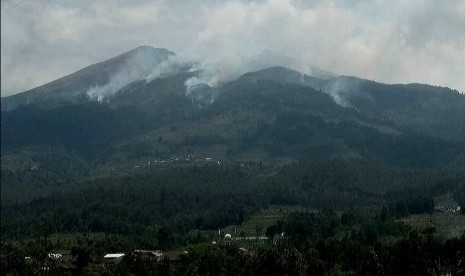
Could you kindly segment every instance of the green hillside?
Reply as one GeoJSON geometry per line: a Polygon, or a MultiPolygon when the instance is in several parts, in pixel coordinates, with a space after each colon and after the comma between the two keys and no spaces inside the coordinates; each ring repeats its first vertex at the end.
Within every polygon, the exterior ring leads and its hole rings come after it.
{"type": "MultiPolygon", "coordinates": [[[[244,236],[267,235],[269,239],[258,248],[241,250],[244,271],[251,264],[278,260],[279,264],[289,264],[289,258],[298,258],[301,265],[291,265],[311,274],[322,275],[326,271],[370,271],[374,250],[378,251],[382,263],[394,273],[401,270],[395,264],[403,262],[404,247],[414,246],[420,252],[433,252],[417,260],[413,254],[411,261],[420,272],[424,272],[422,260],[432,260],[441,255],[433,248],[453,248],[452,253],[463,240],[463,216],[465,201],[465,96],[450,89],[417,84],[405,85],[388,85],[356,78],[330,75],[326,78],[305,75],[282,66],[249,73],[215,88],[201,83],[188,90],[185,81],[203,75],[186,64],[175,64],[172,70],[153,79],[140,79],[125,83],[115,91],[105,90],[109,97],[93,99],[85,92],[89,85],[105,86],[113,66],[124,68],[127,56],[142,50],[150,65],[166,62],[174,54],[165,50],[144,48],[82,70],[54,82],[18,95],[2,99],[1,134],[1,236],[13,254],[38,256],[52,249],[64,249],[50,237],[73,237],[85,232],[87,241],[67,239],[66,246],[70,245],[90,263],[91,255],[106,249],[129,252],[134,249],[162,250],[188,248],[194,252],[187,260],[186,267],[209,257],[225,261],[239,253],[231,242],[223,240],[213,247],[212,238],[218,229],[244,236]],[[461,208],[451,217],[446,213],[438,213],[435,207],[448,202],[461,208]],[[276,242],[271,239],[282,232],[289,233],[276,242]],[[352,263],[348,252],[360,252],[352,263]]],[[[2,260],[14,255],[2,255],[2,260]]],[[[455,257],[447,256],[451,263],[455,257]]]]}

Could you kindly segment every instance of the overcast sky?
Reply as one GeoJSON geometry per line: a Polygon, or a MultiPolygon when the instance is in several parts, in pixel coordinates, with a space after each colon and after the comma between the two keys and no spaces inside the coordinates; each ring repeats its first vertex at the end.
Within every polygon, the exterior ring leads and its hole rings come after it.
{"type": "Polygon", "coordinates": [[[457,0],[366,0],[309,0],[217,1],[162,0],[158,1],[139,0],[127,1],[104,0],[98,1],[83,0],[77,1],[45,0],[1,0],[1,95],[5,96],[21,92],[61,77],[89,65],[112,57],[141,45],[147,45],[166,48],[187,57],[219,64],[226,69],[235,67],[248,58],[267,50],[296,58],[295,68],[306,72],[311,64],[339,74],[352,75],[383,82],[396,83],[418,82],[446,86],[465,92],[465,1],[457,0]]]}

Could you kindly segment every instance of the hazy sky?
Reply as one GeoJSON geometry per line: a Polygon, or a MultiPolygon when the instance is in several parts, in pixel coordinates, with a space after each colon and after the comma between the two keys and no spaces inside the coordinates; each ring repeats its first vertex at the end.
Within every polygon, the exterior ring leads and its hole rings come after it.
{"type": "Polygon", "coordinates": [[[436,0],[330,0],[326,1],[316,0],[213,1],[167,0],[152,1],[144,0],[121,1],[109,0],[93,1],[87,0],[73,1],[51,0],[1,0],[1,95],[5,96],[24,91],[66,75],[91,64],[104,60],[141,45],[147,45],[166,48],[187,57],[219,64],[225,71],[238,66],[249,58],[267,50],[296,58],[295,68],[306,72],[311,64],[339,74],[352,75],[389,83],[418,82],[446,86],[465,92],[465,1],[457,0],[440,1],[436,0]]]}

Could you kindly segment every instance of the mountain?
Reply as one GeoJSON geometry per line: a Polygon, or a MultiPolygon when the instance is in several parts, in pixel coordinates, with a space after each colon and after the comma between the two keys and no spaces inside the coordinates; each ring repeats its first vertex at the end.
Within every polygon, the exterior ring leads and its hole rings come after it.
{"type": "Polygon", "coordinates": [[[465,106],[464,95],[455,90],[442,87],[437,87],[421,84],[395,85],[389,85],[347,76],[336,76],[329,78],[319,78],[311,76],[283,67],[272,67],[264,70],[245,74],[239,79],[254,82],[276,82],[294,84],[311,88],[330,95],[337,104],[354,110],[366,118],[380,120],[403,132],[415,132],[442,139],[449,140],[464,141],[465,137],[464,123],[462,119],[465,115],[465,106]]]}
{"type": "MultiPolygon", "coordinates": [[[[128,77],[141,79],[147,76],[149,70],[158,64],[168,59],[173,53],[165,49],[159,49],[147,46],[141,46],[111,59],[92,65],[66,76],[46,84],[22,93],[6,97],[2,97],[1,102],[1,111],[11,111],[22,105],[27,105],[31,103],[37,104],[41,103],[48,104],[55,102],[67,102],[74,103],[86,100],[88,96],[86,93],[92,88],[104,86],[120,75],[127,75],[128,77]]],[[[121,84],[125,84],[123,79],[121,84]]]]}
{"type": "Polygon", "coordinates": [[[85,68],[65,77],[18,95],[2,98],[2,152],[17,151],[25,147],[62,146],[93,160],[113,159],[113,153],[122,145],[144,149],[149,156],[173,156],[193,147],[196,151],[208,153],[212,151],[224,158],[232,153],[242,156],[250,156],[252,151],[260,159],[274,157],[295,159],[302,155],[325,147],[333,154],[359,155],[362,151],[351,143],[367,143],[378,136],[392,141],[392,146],[405,137],[416,136],[439,143],[465,143],[465,97],[456,91],[445,88],[417,84],[403,85],[388,85],[353,77],[335,76],[323,78],[309,75],[284,67],[273,67],[247,73],[236,79],[217,87],[200,84],[187,91],[185,82],[201,74],[201,70],[192,70],[194,63],[181,60],[168,50],[143,46],[106,61],[85,68]],[[151,137],[170,137],[162,143],[150,139],[142,142],[147,134],[151,137]],[[298,143],[291,139],[300,139],[298,143]]]}
{"type": "Polygon", "coordinates": [[[240,224],[257,210],[273,205],[289,205],[313,209],[330,208],[340,210],[361,207],[376,211],[386,205],[393,210],[431,211],[433,198],[449,192],[459,204],[465,204],[465,120],[465,96],[451,89],[420,84],[388,85],[354,77],[325,74],[308,75],[282,66],[274,66],[248,73],[215,87],[203,82],[206,70],[197,63],[183,60],[168,50],[140,47],[109,60],[90,66],[63,78],[17,95],[2,98],[1,127],[1,177],[2,235],[21,238],[34,232],[38,221],[53,218],[60,232],[101,232],[151,237],[153,228],[165,223],[179,237],[186,237],[191,230],[211,231],[232,224],[240,224]]]}
{"type": "MultiPolygon", "coordinates": [[[[67,170],[76,170],[75,165],[84,170],[99,174],[119,167],[123,173],[138,164],[161,160],[179,159],[189,155],[226,161],[249,160],[265,162],[279,166],[305,158],[335,157],[376,159],[388,164],[406,166],[462,166],[465,146],[465,96],[451,89],[420,84],[388,85],[354,77],[329,75],[324,77],[309,75],[281,66],[271,67],[245,74],[218,87],[211,87],[205,83],[200,83],[187,89],[186,84],[193,78],[202,79],[202,70],[195,63],[183,60],[168,50],[143,46],[106,61],[90,66],[50,83],[14,96],[2,98],[1,135],[2,165],[13,170],[25,170],[24,164],[39,162],[44,169],[50,165],[50,160],[75,160],[67,170]]],[[[274,55],[274,59],[284,61],[283,57],[274,55]]]]}

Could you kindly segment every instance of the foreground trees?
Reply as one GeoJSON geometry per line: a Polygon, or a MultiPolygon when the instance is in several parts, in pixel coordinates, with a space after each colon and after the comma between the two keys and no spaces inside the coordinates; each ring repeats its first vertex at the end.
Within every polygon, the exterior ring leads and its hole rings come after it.
{"type": "MultiPolygon", "coordinates": [[[[34,251],[36,243],[32,240],[28,244],[2,244],[1,262],[4,275],[15,275],[43,273],[45,266],[47,273],[63,275],[79,274],[84,275],[317,275],[465,275],[465,232],[459,237],[445,240],[438,238],[434,228],[417,231],[412,231],[384,209],[378,214],[364,216],[354,211],[339,213],[332,211],[309,211],[293,213],[267,228],[266,233],[270,237],[266,242],[235,240],[219,241],[213,245],[205,241],[184,247],[189,252],[178,258],[160,258],[134,250],[144,243],[137,239],[126,239],[123,243],[111,238],[103,242],[95,242],[91,237],[77,241],[71,252],[74,257],[70,265],[63,265],[60,261],[44,257],[44,252],[34,251]],[[126,256],[114,261],[104,261],[95,256],[102,247],[111,250],[116,250],[125,247],[126,256]]],[[[160,239],[168,230],[154,231],[155,239],[160,239]]],[[[160,246],[168,244],[159,243],[160,246]]]]}

